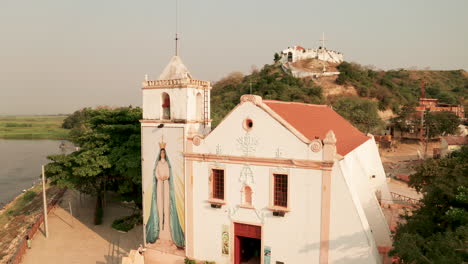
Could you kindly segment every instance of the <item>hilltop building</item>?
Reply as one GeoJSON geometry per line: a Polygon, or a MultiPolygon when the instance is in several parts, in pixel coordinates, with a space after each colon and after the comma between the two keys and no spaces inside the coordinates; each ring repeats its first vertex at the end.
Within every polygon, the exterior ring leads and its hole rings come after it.
{"type": "Polygon", "coordinates": [[[442,103],[439,102],[439,99],[425,98],[419,98],[419,105],[414,108],[417,112],[419,117],[423,114],[421,113],[426,111],[430,112],[433,112],[448,111],[452,112],[458,116],[459,118],[463,119],[465,118],[464,107],[461,105],[454,105],[442,103]]]}
{"type": "MultiPolygon", "coordinates": [[[[439,99],[425,97],[425,86],[423,81],[421,84],[421,95],[418,106],[414,106],[415,113],[413,116],[414,119],[420,120],[426,112],[438,112],[447,111],[452,112],[461,119],[464,120],[465,118],[465,113],[463,105],[455,105],[443,103],[439,103],[439,99]]],[[[421,139],[425,133],[425,129],[419,125],[413,125],[409,131],[401,131],[392,127],[390,129],[390,134],[397,138],[406,138],[421,139]]],[[[409,125],[411,121],[407,121],[409,125]]]]}
{"type": "Polygon", "coordinates": [[[310,77],[319,78],[317,77],[339,75],[339,71],[335,67],[344,61],[343,55],[339,52],[327,49],[325,46],[325,36],[323,35],[321,39],[322,45],[316,49],[306,49],[300,46],[296,46],[290,47],[280,52],[280,62],[282,67],[286,72],[290,72],[293,76],[299,78],[310,77]]]}
{"type": "Polygon", "coordinates": [[[327,106],[267,100],[255,95],[243,95],[239,103],[215,129],[211,131],[210,106],[210,82],[194,79],[178,56],[174,56],[157,81],[143,81],[143,118],[141,122],[142,144],[142,162],[143,216],[145,243],[148,248],[199,260],[214,261],[218,263],[272,263],[382,263],[383,256],[391,246],[390,231],[380,206],[392,200],[387,186],[385,174],[374,139],[371,135],[365,135],[327,106]]]}
{"type": "Polygon", "coordinates": [[[344,61],[343,54],[337,51],[329,50],[322,46],[316,49],[306,49],[300,46],[292,46],[294,47],[289,47],[281,52],[281,62],[286,63],[288,62],[293,63],[300,60],[313,59],[317,59],[323,61],[334,63],[340,63],[344,61]]]}

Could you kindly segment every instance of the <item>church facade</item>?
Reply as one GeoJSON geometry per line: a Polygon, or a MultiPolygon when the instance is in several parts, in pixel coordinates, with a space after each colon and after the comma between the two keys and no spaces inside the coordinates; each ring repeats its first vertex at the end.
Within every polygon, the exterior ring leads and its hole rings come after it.
{"type": "Polygon", "coordinates": [[[382,249],[391,247],[390,232],[381,208],[382,201],[391,201],[384,172],[374,139],[371,135],[364,135],[327,106],[267,100],[255,95],[245,95],[240,98],[240,103],[211,131],[209,98],[211,88],[208,82],[193,79],[179,57],[173,57],[158,81],[143,81],[142,153],[144,233],[146,246],[198,260],[214,261],[220,263],[382,263],[382,249]]]}

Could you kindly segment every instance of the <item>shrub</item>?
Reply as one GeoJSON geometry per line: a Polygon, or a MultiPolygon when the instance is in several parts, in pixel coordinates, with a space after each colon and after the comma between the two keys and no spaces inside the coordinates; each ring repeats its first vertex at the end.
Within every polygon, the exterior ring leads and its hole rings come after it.
{"type": "Polygon", "coordinates": [[[184,264],[196,264],[196,261],[188,258],[186,257],[184,260],[184,264]]]}
{"type": "Polygon", "coordinates": [[[28,191],[22,196],[22,200],[27,203],[28,202],[32,201],[36,196],[37,194],[33,191],[28,191]]]}
{"type": "Polygon", "coordinates": [[[123,218],[116,219],[112,224],[112,226],[114,229],[122,231],[127,232],[133,228],[136,224],[141,223],[142,223],[142,216],[139,214],[134,214],[132,215],[123,217],[123,218]]]}

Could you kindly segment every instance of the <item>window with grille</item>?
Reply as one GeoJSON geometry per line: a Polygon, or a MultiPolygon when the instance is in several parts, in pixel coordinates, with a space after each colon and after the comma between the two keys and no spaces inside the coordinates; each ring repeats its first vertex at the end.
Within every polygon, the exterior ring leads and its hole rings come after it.
{"type": "Polygon", "coordinates": [[[274,206],[288,207],[287,206],[288,186],[288,175],[284,174],[274,174],[274,206]]]}
{"type": "Polygon", "coordinates": [[[212,172],[212,188],[213,198],[217,199],[224,200],[224,170],[220,169],[213,169],[212,172]]]}

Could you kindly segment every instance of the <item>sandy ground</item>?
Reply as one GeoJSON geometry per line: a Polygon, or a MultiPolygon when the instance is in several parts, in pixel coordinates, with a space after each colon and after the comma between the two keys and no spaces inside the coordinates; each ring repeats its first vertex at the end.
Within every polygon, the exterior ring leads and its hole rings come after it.
{"type": "Polygon", "coordinates": [[[185,258],[183,257],[167,253],[162,252],[158,250],[151,249],[147,249],[145,253],[144,252],[145,258],[145,264],[183,264],[185,258]]]}
{"type": "Polygon", "coordinates": [[[387,182],[390,192],[392,192],[406,196],[414,199],[418,199],[422,198],[422,194],[416,192],[416,190],[410,187],[404,182],[397,180],[391,179],[389,180],[391,181],[387,182]]]}
{"type": "Polygon", "coordinates": [[[93,225],[93,215],[95,199],[89,196],[82,196],[80,202],[80,197],[76,191],[68,190],[59,206],[49,213],[49,237],[45,238],[43,232],[38,232],[32,241],[32,248],[27,250],[22,262],[25,264],[38,264],[45,263],[49,264],[58,263],[62,264],[67,263],[120,264],[122,256],[127,256],[131,249],[136,249],[142,241],[142,227],[138,226],[126,233],[120,232],[111,228],[112,221],[119,217],[131,214],[132,210],[120,202],[108,197],[104,213],[103,224],[98,226],[93,225]],[[73,218],[69,211],[69,202],[72,204],[73,218]]]}

